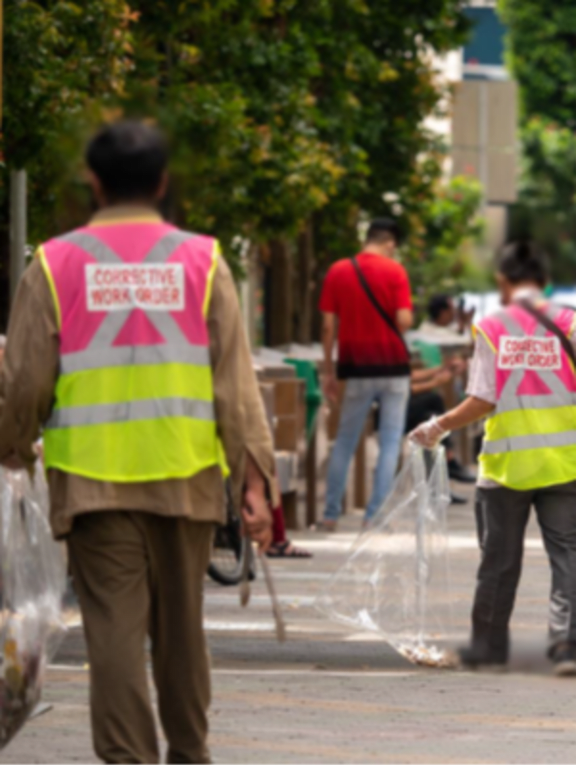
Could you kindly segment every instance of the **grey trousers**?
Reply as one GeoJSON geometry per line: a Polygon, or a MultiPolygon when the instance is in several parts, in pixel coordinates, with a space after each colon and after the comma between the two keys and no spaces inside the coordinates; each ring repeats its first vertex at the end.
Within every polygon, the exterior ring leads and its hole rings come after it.
{"type": "Polygon", "coordinates": [[[472,614],[472,645],[480,651],[487,651],[504,659],[508,657],[509,637],[509,622],[513,610],[517,588],[521,573],[525,531],[532,505],[535,509],[552,571],[552,581],[549,612],[549,636],[550,652],[561,642],[576,642],[576,482],[530,491],[516,491],[503,487],[477,490],[476,513],[479,540],[482,553],[472,614]]]}

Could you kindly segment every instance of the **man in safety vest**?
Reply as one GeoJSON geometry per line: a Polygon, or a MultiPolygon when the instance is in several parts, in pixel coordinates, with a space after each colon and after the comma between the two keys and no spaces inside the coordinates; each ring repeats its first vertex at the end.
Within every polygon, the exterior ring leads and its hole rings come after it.
{"type": "Polygon", "coordinates": [[[160,717],[168,743],[168,762],[207,762],[207,712],[210,696],[209,666],[202,622],[203,579],[209,560],[214,526],[224,518],[223,475],[230,471],[235,496],[249,534],[266,549],[271,539],[271,516],[266,498],[275,494],[273,448],[245,336],[234,282],[213,238],[176,229],[164,221],[155,209],[166,188],[167,150],[162,136],[152,127],[125,121],[103,129],[88,145],[87,160],[100,212],[84,227],[45,243],[22,279],[12,311],[0,386],[0,463],[34,463],[33,444],[42,431],[51,498],[51,521],[55,537],[67,541],[71,568],[82,611],[90,665],[93,738],[96,754],[107,762],[159,762],[159,752],[146,669],[146,640],[149,635],[160,717]]]}
{"type": "Polygon", "coordinates": [[[418,427],[412,434],[413,441],[431,449],[449,432],[487,416],[483,450],[481,455],[476,510],[482,556],[473,610],[471,647],[461,650],[461,663],[473,667],[506,664],[509,651],[509,624],[521,571],[524,535],[532,504],[536,511],[552,571],[549,635],[550,655],[558,675],[576,675],[576,317],[573,311],[548,303],[541,292],[548,282],[547,262],[533,244],[519,243],[506,246],[499,264],[498,282],[505,309],[481,321],[476,328],[476,347],[470,375],[469,396],[459,407],[418,427]]]}

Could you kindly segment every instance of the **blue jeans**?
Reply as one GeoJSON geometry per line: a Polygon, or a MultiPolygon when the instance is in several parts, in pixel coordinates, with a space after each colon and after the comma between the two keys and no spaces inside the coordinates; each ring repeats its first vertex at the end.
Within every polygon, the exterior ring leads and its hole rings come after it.
{"type": "Polygon", "coordinates": [[[365,378],[348,380],[341,411],[338,433],[331,455],[328,471],[325,520],[336,521],[340,514],[349,466],[365,427],[368,414],[374,402],[378,401],[380,406],[379,453],[372,496],[366,510],[366,520],[372,519],[379,509],[390,491],[395,475],[406,422],[406,411],[410,389],[410,381],[408,377],[395,377],[393,378],[365,378]]]}

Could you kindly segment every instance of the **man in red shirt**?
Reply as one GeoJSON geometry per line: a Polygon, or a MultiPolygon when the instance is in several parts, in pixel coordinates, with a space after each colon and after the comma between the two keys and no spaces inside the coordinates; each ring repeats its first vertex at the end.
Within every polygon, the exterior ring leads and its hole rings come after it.
{"type": "Polygon", "coordinates": [[[339,516],[349,466],[372,406],[376,401],[380,404],[379,454],[373,493],[366,510],[365,523],[369,522],[378,511],[390,490],[395,475],[404,428],[410,387],[409,353],[402,335],[411,327],[413,319],[410,286],[406,270],[392,258],[399,242],[399,231],[396,223],[389,219],[377,219],[370,225],[364,250],[354,258],[338,261],[328,270],[319,304],[323,315],[323,340],[326,370],[325,392],[329,399],[336,400],[338,378],[347,380],[337,437],[330,459],[327,482],[327,496],[323,527],[327,530],[334,530],[339,516]],[[333,352],[338,326],[338,364],[335,372],[333,361],[333,352]]]}

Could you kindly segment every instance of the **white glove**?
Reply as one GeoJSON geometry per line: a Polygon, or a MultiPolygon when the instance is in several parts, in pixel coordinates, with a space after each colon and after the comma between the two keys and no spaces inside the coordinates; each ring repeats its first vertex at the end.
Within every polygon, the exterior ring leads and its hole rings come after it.
{"type": "Polygon", "coordinates": [[[443,428],[436,417],[432,418],[419,426],[409,434],[409,439],[413,442],[427,449],[434,449],[450,432],[443,428]]]}

